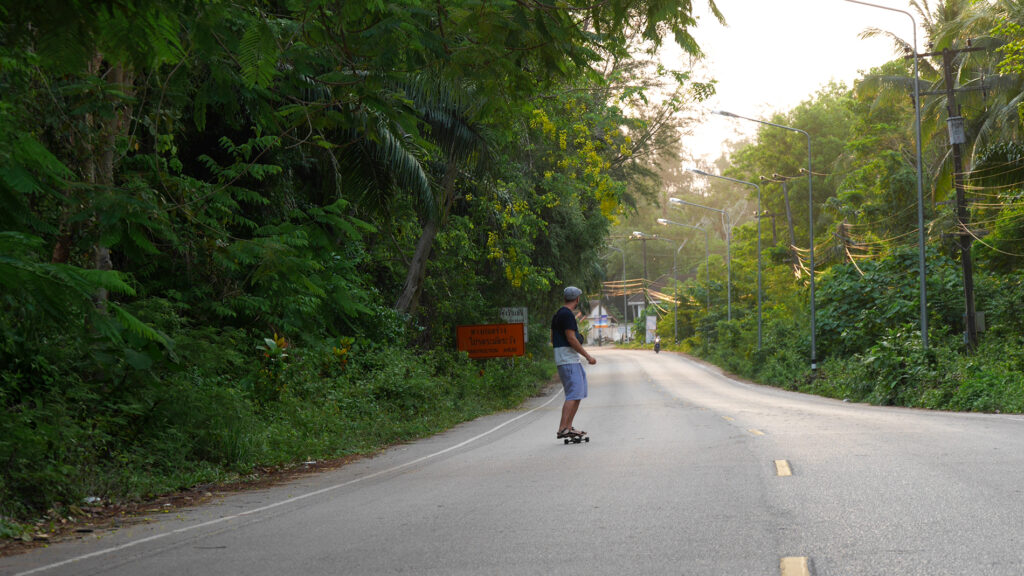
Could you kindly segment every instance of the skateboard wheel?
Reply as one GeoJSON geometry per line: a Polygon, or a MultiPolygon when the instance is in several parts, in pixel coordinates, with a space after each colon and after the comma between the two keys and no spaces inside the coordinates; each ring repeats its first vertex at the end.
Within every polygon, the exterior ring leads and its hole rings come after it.
{"type": "Polygon", "coordinates": [[[583,440],[588,443],[589,443],[589,437],[587,437],[583,440]]]}
{"type": "Polygon", "coordinates": [[[564,444],[567,445],[568,445],[570,441],[567,437],[565,440],[564,438],[564,444]]]}

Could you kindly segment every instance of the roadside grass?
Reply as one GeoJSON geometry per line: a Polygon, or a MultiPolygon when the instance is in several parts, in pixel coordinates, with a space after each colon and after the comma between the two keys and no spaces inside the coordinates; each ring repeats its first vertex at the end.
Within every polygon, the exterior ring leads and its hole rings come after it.
{"type": "MultiPolygon", "coordinates": [[[[807,341],[793,323],[771,319],[764,324],[762,349],[757,351],[751,326],[736,321],[720,324],[716,341],[707,344],[696,337],[688,338],[676,345],[663,335],[663,349],[687,353],[712,363],[726,371],[758,383],[838,399],[875,404],[953,411],[997,413],[1024,413],[1024,337],[1006,331],[987,334],[972,353],[964,353],[960,335],[934,330],[928,351],[921,350],[919,333],[913,325],[890,328],[875,344],[860,352],[839,357],[831,355],[822,361],[816,374],[812,375],[807,362],[807,341]],[[737,350],[750,351],[742,355],[737,350]]],[[[637,349],[650,347],[634,343],[625,347],[637,349]]]]}
{"type": "Polygon", "coordinates": [[[733,347],[711,346],[711,353],[704,353],[701,344],[691,341],[665,347],[702,358],[728,371],[762,384],[833,398],[865,403],[952,411],[998,413],[1024,413],[1024,341],[1020,338],[991,338],[983,340],[973,354],[964,354],[957,340],[959,335],[940,335],[933,337],[929,351],[921,351],[918,333],[909,328],[892,329],[880,342],[865,351],[844,357],[828,357],[821,363],[816,375],[811,374],[803,351],[798,349],[800,338],[777,338],[766,329],[764,347],[747,358],[730,352],[733,347]]]}
{"type": "Polygon", "coordinates": [[[140,501],[199,485],[237,481],[256,470],[375,452],[387,446],[429,436],[476,417],[517,406],[540,390],[554,372],[553,364],[530,357],[474,361],[460,353],[440,350],[411,352],[406,348],[366,344],[339,361],[337,344],[327,343],[291,349],[278,363],[265,360],[242,378],[230,378],[209,369],[170,372],[127,390],[94,389],[79,378],[24,399],[0,425],[0,460],[9,464],[0,471],[0,539],[29,538],[41,521],[73,517],[96,498],[105,503],[140,501]]]}

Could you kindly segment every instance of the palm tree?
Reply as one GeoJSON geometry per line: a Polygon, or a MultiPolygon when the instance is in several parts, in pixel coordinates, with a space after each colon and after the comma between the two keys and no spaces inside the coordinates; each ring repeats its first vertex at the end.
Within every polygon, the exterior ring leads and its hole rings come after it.
{"type": "MultiPolygon", "coordinates": [[[[936,196],[940,198],[952,188],[946,125],[948,106],[941,51],[947,49],[958,51],[968,48],[986,48],[978,51],[959,52],[953,57],[951,74],[954,82],[958,109],[964,110],[968,140],[965,153],[968,166],[972,165],[974,156],[987,146],[1014,139],[1020,132],[1020,123],[1012,120],[1024,94],[1024,78],[1020,75],[1000,75],[997,68],[999,55],[995,50],[1006,41],[993,35],[992,31],[1017,3],[1013,0],[1005,0],[999,5],[968,0],[943,0],[933,7],[927,0],[911,0],[910,5],[918,14],[927,37],[928,55],[919,59],[922,81],[928,84],[924,91],[931,93],[921,101],[922,136],[932,153],[925,156],[932,160],[930,173],[936,185],[936,196]]],[[[913,80],[910,76],[872,76],[868,75],[858,88],[863,91],[874,90],[879,101],[903,96],[912,90],[913,80]]],[[[910,43],[894,33],[873,28],[863,31],[862,37],[884,36],[892,39],[898,50],[909,55],[913,51],[910,43]]]]}
{"type": "Polygon", "coordinates": [[[474,85],[445,80],[441,75],[423,75],[411,77],[407,85],[408,91],[419,118],[428,128],[428,137],[441,177],[435,188],[436,200],[425,205],[423,230],[409,265],[404,284],[394,306],[396,310],[409,314],[415,312],[435,237],[448,218],[456,196],[457,179],[462,171],[485,160],[489,146],[486,130],[480,119],[486,99],[477,94],[474,85]]]}

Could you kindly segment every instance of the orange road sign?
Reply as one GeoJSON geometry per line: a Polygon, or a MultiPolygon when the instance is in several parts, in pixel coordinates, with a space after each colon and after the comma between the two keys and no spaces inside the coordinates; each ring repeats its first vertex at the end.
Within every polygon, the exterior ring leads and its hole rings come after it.
{"type": "Polygon", "coordinates": [[[468,352],[470,358],[487,358],[521,356],[525,355],[525,346],[523,324],[494,324],[457,326],[457,349],[468,352]]]}

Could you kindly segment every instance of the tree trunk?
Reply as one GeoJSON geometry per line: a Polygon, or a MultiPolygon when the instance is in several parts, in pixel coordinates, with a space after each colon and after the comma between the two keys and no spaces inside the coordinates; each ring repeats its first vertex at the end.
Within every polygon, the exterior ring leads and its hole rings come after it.
{"type": "Polygon", "coordinates": [[[428,220],[425,225],[421,236],[417,243],[416,250],[410,263],[403,289],[395,305],[396,310],[410,314],[414,313],[418,306],[418,302],[433,242],[439,229],[439,219],[435,217],[428,220]]]}
{"type": "Polygon", "coordinates": [[[448,164],[442,186],[442,205],[437,214],[427,220],[410,264],[402,291],[394,306],[395,310],[412,315],[418,307],[424,279],[434,240],[441,226],[446,219],[454,200],[454,187],[458,168],[456,159],[450,158],[448,164]]]}
{"type": "MultiPolygon", "coordinates": [[[[87,170],[87,177],[91,183],[110,190],[115,186],[115,160],[117,137],[127,132],[130,123],[131,107],[117,102],[110,102],[115,112],[107,118],[97,119],[95,127],[95,143],[91,145],[92,153],[87,170]]],[[[130,94],[133,75],[121,64],[114,64],[109,71],[111,84],[116,85],[123,94],[130,94]]],[[[110,249],[98,241],[93,246],[93,265],[96,270],[111,271],[113,267],[110,249]]],[[[109,295],[106,289],[100,288],[93,296],[93,303],[99,310],[104,308],[109,295]]],[[[99,73],[103,57],[97,54],[94,73],[99,73]]],[[[96,237],[102,237],[103,230],[95,230],[96,237]]],[[[98,214],[95,220],[99,221],[98,214]]]]}

